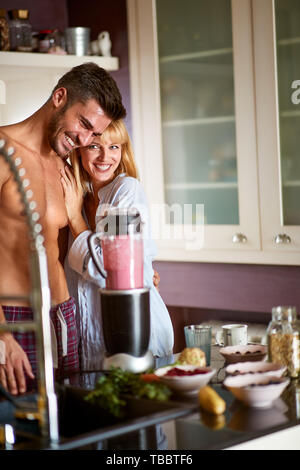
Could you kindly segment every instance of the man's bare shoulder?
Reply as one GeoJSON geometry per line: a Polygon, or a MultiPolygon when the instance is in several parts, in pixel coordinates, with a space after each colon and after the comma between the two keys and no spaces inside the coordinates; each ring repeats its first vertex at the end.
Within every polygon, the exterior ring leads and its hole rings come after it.
{"type": "Polygon", "coordinates": [[[20,126],[20,123],[16,123],[16,124],[7,125],[3,126],[0,126],[0,137],[6,141],[16,141],[16,138],[18,134],[18,130],[20,126]]]}
{"type": "MultiPolygon", "coordinates": [[[[28,141],[22,137],[18,137],[24,135],[19,131],[22,131],[22,123],[16,123],[18,124],[0,127],[0,139],[5,141],[5,150],[12,148],[14,151],[11,156],[12,160],[14,160],[18,157],[21,161],[21,165],[28,176],[35,177],[40,171],[40,163],[36,153],[28,147],[28,141]]],[[[13,182],[12,174],[7,163],[0,156],[0,184],[1,188],[6,182],[13,182]]],[[[40,182],[36,177],[35,187],[40,182]]]]}
{"type": "Polygon", "coordinates": [[[19,142],[17,138],[19,125],[15,124],[16,125],[9,125],[0,127],[0,139],[3,139],[5,142],[5,146],[6,148],[10,147],[14,147],[15,153],[21,148],[25,148],[25,146],[23,146],[21,142],[19,142]]]}

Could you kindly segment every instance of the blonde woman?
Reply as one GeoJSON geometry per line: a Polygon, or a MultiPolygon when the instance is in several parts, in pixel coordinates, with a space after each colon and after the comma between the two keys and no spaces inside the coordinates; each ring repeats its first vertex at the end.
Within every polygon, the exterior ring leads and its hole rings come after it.
{"type": "Polygon", "coordinates": [[[147,203],[143,189],[139,181],[129,136],[123,121],[119,120],[111,123],[101,136],[96,139],[92,144],[73,153],[71,157],[72,172],[67,165],[61,173],[61,181],[63,187],[70,228],[69,250],[65,265],[65,270],[71,295],[75,298],[79,314],[77,320],[81,341],[80,352],[81,370],[96,370],[101,368],[104,350],[104,343],[101,324],[99,287],[105,287],[105,281],[98,271],[90,257],[87,240],[92,231],[96,231],[101,212],[101,208],[110,205],[117,207],[138,207],[144,224],[144,282],[146,287],[150,288],[151,334],[149,348],[157,359],[156,366],[171,362],[174,339],[172,324],[168,312],[164,303],[153,283],[153,273],[152,262],[156,252],[155,244],[151,238],[150,222],[147,203]]]}

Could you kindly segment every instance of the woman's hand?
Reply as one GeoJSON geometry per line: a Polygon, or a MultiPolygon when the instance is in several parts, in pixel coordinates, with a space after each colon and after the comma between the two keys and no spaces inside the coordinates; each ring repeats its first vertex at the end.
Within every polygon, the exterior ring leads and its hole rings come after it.
{"type": "Polygon", "coordinates": [[[63,189],[66,207],[69,223],[70,228],[75,239],[81,232],[82,232],[88,229],[88,228],[82,216],[83,194],[82,188],[78,185],[74,176],[71,170],[67,165],[62,169],[60,170],[61,176],[61,182],[63,189]]]}
{"type": "Polygon", "coordinates": [[[159,273],[155,270],[154,269],[153,282],[153,283],[159,293],[160,274],[159,276],[159,273]]]}
{"type": "Polygon", "coordinates": [[[61,176],[61,181],[64,193],[65,203],[69,220],[71,220],[77,217],[79,213],[81,213],[83,201],[83,194],[82,189],[78,186],[74,176],[70,168],[66,165],[63,169],[60,170],[61,176]]]}

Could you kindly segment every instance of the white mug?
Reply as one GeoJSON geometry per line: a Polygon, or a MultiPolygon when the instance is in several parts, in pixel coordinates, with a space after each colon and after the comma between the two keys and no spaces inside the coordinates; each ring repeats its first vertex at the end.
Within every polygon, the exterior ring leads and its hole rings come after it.
{"type": "Polygon", "coordinates": [[[216,340],[217,344],[224,346],[242,345],[246,345],[248,341],[247,334],[247,325],[239,324],[228,324],[222,326],[222,330],[216,331],[216,340]]]}

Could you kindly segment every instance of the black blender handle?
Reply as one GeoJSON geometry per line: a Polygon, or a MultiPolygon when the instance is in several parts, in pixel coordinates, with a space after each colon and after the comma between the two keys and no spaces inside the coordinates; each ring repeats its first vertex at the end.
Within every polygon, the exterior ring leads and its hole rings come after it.
{"type": "Polygon", "coordinates": [[[90,253],[93,260],[100,274],[106,279],[107,277],[107,273],[101,265],[98,260],[96,256],[95,257],[93,242],[94,244],[94,239],[99,237],[97,233],[92,233],[88,238],[88,244],[90,253]]]}

